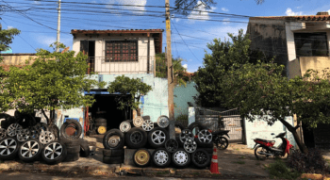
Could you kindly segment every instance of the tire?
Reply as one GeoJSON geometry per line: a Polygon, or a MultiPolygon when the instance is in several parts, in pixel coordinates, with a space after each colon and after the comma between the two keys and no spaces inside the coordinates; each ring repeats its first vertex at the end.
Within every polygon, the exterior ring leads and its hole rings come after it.
{"type": "Polygon", "coordinates": [[[213,136],[211,132],[210,133],[207,129],[203,129],[197,134],[197,138],[195,135],[195,140],[198,146],[201,147],[213,147],[213,136]]]}
{"type": "Polygon", "coordinates": [[[59,129],[55,124],[51,124],[53,125],[48,126],[48,130],[54,134],[55,135],[55,139],[58,140],[59,140],[59,129]]]}
{"type": "Polygon", "coordinates": [[[80,145],[80,141],[78,140],[74,140],[64,139],[59,140],[62,142],[60,143],[63,143],[66,147],[67,145],[67,147],[80,145]]]}
{"type": "Polygon", "coordinates": [[[79,139],[80,135],[81,137],[82,132],[82,128],[79,122],[75,120],[67,120],[61,127],[60,132],[61,136],[67,139],[79,139]],[[67,134],[66,130],[68,129],[66,128],[72,127],[73,125],[76,130],[75,133],[73,135],[67,134]]]}
{"type": "Polygon", "coordinates": [[[49,143],[45,146],[43,152],[42,150],[41,156],[42,158],[45,162],[46,163],[50,165],[57,164],[61,162],[65,159],[67,155],[66,146],[62,143],[58,141],[54,141],[54,142],[49,143]],[[50,157],[48,153],[51,152],[48,149],[48,148],[53,149],[54,144],[55,144],[56,152],[60,153],[61,154],[56,154],[55,152],[55,156],[52,159],[51,156],[50,157]],[[57,149],[58,148],[60,149],[57,149]]]}
{"type": "Polygon", "coordinates": [[[175,137],[176,140],[178,144],[178,148],[182,148],[183,146],[183,144],[180,139],[180,134],[176,134],[175,137]]]}
{"type": "Polygon", "coordinates": [[[170,153],[164,148],[161,148],[157,149],[153,152],[152,157],[152,161],[155,166],[162,167],[168,167],[171,162],[171,153],[170,153]]]}
{"type": "Polygon", "coordinates": [[[108,131],[107,131],[104,136],[103,140],[103,144],[106,150],[107,149],[122,149],[125,143],[125,138],[124,133],[123,133],[118,129],[112,129],[108,131]]]}
{"type": "Polygon", "coordinates": [[[135,127],[126,133],[126,138],[125,136],[126,141],[126,145],[131,149],[137,149],[141,148],[145,146],[147,142],[147,133],[140,128],[135,127]]]}
{"type": "Polygon", "coordinates": [[[97,118],[94,120],[95,124],[100,123],[105,123],[106,124],[107,123],[107,119],[103,118],[97,118]]]}
{"type": "Polygon", "coordinates": [[[265,153],[266,152],[268,152],[265,148],[259,145],[255,148],[254,152],[256,159],[260,160],[264,160],[268,158],[268,155],[264,155],[264,156],[258,153],[259,152],[261,151],[265,153]]]}
{"type": "Polygon", "coordinates": [[[202,125],[200,124],[202,123],[196,122],[193,123],[188,126],[188,130],[189,128],[195,136],[198,132],[199,131],[204,129],[208,129],[208,128],[202,125]],[[193,132],[194,128],[196,130],[197,131],[193,132]]]}
{"type": "Polygon", "coordinates": [[[150,153],[147,149],[143,148],[136,150],[133,155],[133,161],[136,166],[141,167],[145,167],[149,165],[151,161],[151,157],[150,153]]]}
{"type": "Polygon", "coordinates": [[[223,150],[227,149],[227,148],[229,144],[228,139],[224,137],[219,137],[216,143],[216,145],[219,150],[223,150]]]}
{"type": "Polygon", "coordinates": [[[95,128],[99,128],[97,127],[102,126],[107,127],[107,123],[98,123],[94,124],[95,128]]]}
{"type": "Polygon", "coordinates": [[[89,157],[90,153],[90,151],[88,142],[86,142],[82,140],[81,142],[80,140],[80,156],[83,157],[89,157]]]}
{"type": "Polygon", "coordinates": [[[191,158],[190,154],[186,152],[186,151],[182,149],[178,149],[177,151],[172,154],[172,161],[175,166],[180,168],[185,167],[186,167],[190,164],[191,158]]]}
{"type": "Polygon", "coordinates": [[[11,137],[7,137],[0,141],[0,147],[1,145],[0,152],[0,160],[10,160],[14,159],[17,155],[19,148],[19,142],[15,139],[17,138],[11,137]],[[7,149],[4,147],[9,147],[10,146],[14,146],[14,148],[9,148],[9,152],[7,151],[3,152],[3,150],[7,149]]]}
{"type": "Polygon", "coordinates": [[[208,166],[209,166],[211,159],[209,153],[206,151],[201,149],[197,149],[193,154],[192,152],[192,156],[191,158],[192,162],[196,167],[200,168],[204,168],[208,166]]]}
{"type": "Polygon", "coordinates": [[[158,127],[156,128],[155,128],[148,133],[148,142],[150,145],[152,147],[156,149],[157,148],[164,147],[165,145],[166,140],[169,139],[169,135],[167,130],[159,127],[158,127]]]}
{"type": "Polygon", "coordinates": [[[20,159],[21,160],[25,162],[32,162],[38,160],[39,160],[41,154],[43,150],[43,145],[39,142],[36,140],[30,140],[21,144],[18,152],[18,156],[20,159]],[[34,151],[38,150],[37,151],[37,152],[34,151]],[[33,153],[35,154],[32,154],[33,153]]]}
{"type": "Polygon", "coordinates": [[[168,152],[173,153],[179,148],[179,145],[177,140],[173,139],[168,139],[165,143],[165,147],[168,152]]]}
{"type": "Polygon", "coordinates": [[[107,164],[122,164],[124,160],[124,157],[103,157],[103,162],[107,164]]]}
{"type": "Polygon", "coordinates": [[[67,154],[76,154],[80,153],[80,145],[71,145],[73,146],[68,146],[66,147],[67,151],[67,154]]]}
{"type": "Polygon", "coordinates": [[[103,135],[101,134],[105,134],[107,131],[107,130],[106,126],[99,126],[97,129],[97,133],[103,135]]]}
{"type": "Polygon", "coordinates": [[[2,127],[0,128],[7,129],[10,124],[10,121],[14,121],[16,119],[8,114],[4,113],[0,113],[1,126],[2,127]]]}
{"type": "Polygon", "coordinates": [[[79,151],[78,153],[67,153],[67,155],[65,159],[62,161],[67,162],[71,162],[79,160],[80,156],[80,155],[79,151]]]}
{"type": "Polygon", "coordinates": [[[124,156],[124,149],[114,149],[110,150],[108,149],[104,149],[103,152],[103,156],[106,157],[119,157],[124,156]]]}

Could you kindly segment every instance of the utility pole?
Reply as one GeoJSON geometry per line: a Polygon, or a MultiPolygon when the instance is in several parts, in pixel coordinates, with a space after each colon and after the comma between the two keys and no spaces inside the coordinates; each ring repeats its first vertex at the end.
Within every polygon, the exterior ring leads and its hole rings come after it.
{"type": "Polygon", "coordinates": [[[58,47],[60,40],[60,27],[61,13],[61,0],[59,0],[58,3],[58,10],[57,8],[58,12],[58,16],[57,31],[57,37],[56,41],[57,43],[56,52],[59,52],[59,47],[58,47]]]}
{"type": "Polygon", "coordinates": [[[175,127],[174,110],[173,91],[174,87],[173,70],[172,62],[171,47],[171,36],[170,17],[170,9],[169,0],[165,0],[166,14],[166,33],[167,49],[166,53],[167,61],[167,69],[168,89],[168,97],[169,117],[170,125],[169,129],[170,139],[175,139],[175,127]]]}

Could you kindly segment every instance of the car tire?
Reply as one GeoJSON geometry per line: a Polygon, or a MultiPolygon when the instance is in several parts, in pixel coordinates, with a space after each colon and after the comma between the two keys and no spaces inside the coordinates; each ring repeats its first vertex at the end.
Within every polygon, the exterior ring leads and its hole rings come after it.
{"type": "Polygon", "coordinates": [[[79,139],[82,133],[82,127],[78,121],[74,120],[67,120],[61,127],[60,132],[61,136],[67,139],[79,139]],[[76,133],[73,135],[71,135],[67,134],[66,129],[72,126],[76,129],[76,133]]]}
{"type": "Polygon", "coordinates": [[[103,152],[103,156],[106,157],[119,157],[124,156],[124,149],[111,149],[113,150],[108,149],[104,149],[103,152]]]}
{"type": "Polygon", "coordinates": [[[126,143],[127,147],[131,149],[136,149],[140,148],[145,147],[145,146],[147,142],[147,133],[140,128],[135,127],[133,128],[125,134],[126,143]]]}
{"type": "Polygon", "coordinates": [[[191,158],[190,154],[188,153],[183,149],[178,149],[177,151],[172,154],[172,161],[175,166],[179,168],[187,167],[190,164],[191,158]]]}
{"type": "Polygon", "coordinates": [[[104,136],[103,140],[103,144],[105,149],[122,149],[125,143],[125,138],[124,133],[123,133],[118,129],[112,129],[108,131],[107,131],[104,136]],[[113,137],[116,136],[118,137],[113,137]],[[112,141],[109,141],[110,140],[112,141]],[[111,143],[112,142],[114,143],[111,143]]]}
{"type": "Polygon", "coordinates": [[[21,144],[18,152],[18,156],[20,159],[21,160],[25,162],[32,162],[38,160],[39,160],[40,157],[44,146],[39,141],[35,140],[29,140],[21,144]],[[36,150],[38,151],[34,154],[31,154],[36,151],[36,150]]]}
{"type": "Polygon", "coordinates": [[[153,129],[148,133],[148,142],[150,145],[152,147],[156,149],[157,148],[164,147],[165,145],[166,140],[169,139],[169,135],[167,130],[159,127],[157,127],[153,129]]]}
{"type": "Polygon", "coordinates": [[[195,136],[196,134],[197,136],[198,131],[205,129],[209,129],[208,128],[200,124],[202,123],[199,122],[195,122],[191,124],[188,126],[188,130],[189,128],[195,136]],[[197,131],[197,132],[193,132],[194,129],[198,130],[197,131]]]}
{"type": "Polygon", "coordinates": [[[134,152],[133,157],[133,161],[136,166],[141,167],[145,167],[149,165],[151,161],[151,157],[150,153],[147,149],[143,148],[139,149],[138,149],[134,152]]]}
{"type": "Polygon", "coordinates": [[[162,167],[168,167],[171,162],[171,153],[170,153],[164,148],[159,148],[155,150],[152,155],[152,161],[155,166],[162,167]]]}
{"type": "Polygon", "coordinates": [[[90,153],[89,145],[88,142],[82,140],[81,142],[80,140],[80,156],[83,157],[89,157],[90,153]]]}
{"type": "Polygon", "coordinates": [[[20,143],[19,143],[15,137],[7,137],[0,141],[0,147],[1,145],[0,152],[0,160],[10,160],[15,159],[18,153],[20,143]],[[12,149],[8,154],[8,151],[4,151],[2,155],[1,152],[7,148],[4,147],[8,147],[10,146],[15,146],[15,148],[10,148],[8,149],[12,149]]]}
{"type": "Polygon", "coordinates": [[[58,141],[54,141],[45,145],[43,150],[41,154],[42,159],[44,160],[46,164],[52,165],[57,164],[61,162],[65,159],[67,155],[66,146],[62,143],[58,141]],[[56,157],[49,156],[49,148],[53,150],[54,145],[55,143],[55,150],[61,154],[56,154],[56,157]]]}
{"type": "Polygon", "coordinates": [[[210,165],[211,158],[210,157],[208,152],[202,149],[197,149],[193,154],[192,152],[191,160],[194,165],[199,168],[204,168],[210,165]]]}

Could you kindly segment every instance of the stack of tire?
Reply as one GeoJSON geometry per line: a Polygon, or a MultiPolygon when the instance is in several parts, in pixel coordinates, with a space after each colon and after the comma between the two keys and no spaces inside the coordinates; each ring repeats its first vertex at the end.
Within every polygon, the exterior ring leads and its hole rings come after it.
{"type": "Polygon", "coordinates": [[[101,117],[97,118],[94,121],[94,127],[93,125],[94,129],[93,130],[97,132],[99,134],[105,134],[107,130],[107,120],[105,118],[101,117]]]}
{"type": "MultiPolygon", "coordinates": [[[[76,142],[72,139],[68,138],[59,138],[59,132],[61,135],[66,133],[63,133],[61,127],[61,133],[55,125],[49,126],[47,124],[36,121],[33,115],[29,115],[21,113],[16,110],[14,118],[7,114],[0,114],[1,125],[0,134],[0,160],[13,160],[18,158],[24,162],[30,162],[42,160],[47,164],[56,164],[63,161],[67,156],[68,152],[77,152],[77,145],[71,150],[67,148],[66,143],[76,142]]],[[[81,140],[77,141],[79,145],[79,151],[83,149],[83,155],[86,155],[89,150],[88,144],[81,140]]]]}

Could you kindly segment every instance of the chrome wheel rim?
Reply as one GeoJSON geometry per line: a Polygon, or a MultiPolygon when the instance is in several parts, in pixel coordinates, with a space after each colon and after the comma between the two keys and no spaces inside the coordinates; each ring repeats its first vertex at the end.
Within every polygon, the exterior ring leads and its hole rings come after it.
{"type": "Polygon", "coordinates": [[[144,119],[140,116],[138,116],[133,119],[133,123],[135,127],[141,127],[144,121],[144,119]]]}
{"type": "Polygon", "coordinates": [[[152,132],[151,137],[152,142],[157,145],[159,145],[163,144],[166,140],[166,133],[165,135],[164,131],[160,130],[155,130],[157,131],[152,132]]]}
{"type": "Polygon", "coordinates": [[[130,139],[132,143],[137,144],[141,143],[143,139],[143,136],[141,132],[137,131],[133,132],[130,136],[130,139]]]}
{"type": "Polygon", "coordinates": [[[163,150],[159,150],[155,152],[154,159],[156,163],[160,165],[164,165],[168,162],[169,158],[169,154],[165,151],[163,150]]]}
{"type": "Polygon", "coordinates": [[[9,126],[7,129],[7,134],[9,137],[13,137],[16,136],[19,131],[23,129],[22,126],[21,127],[18,123],[14,123],[10,125],[9,126]]]}
{"type": "Polygon", "coordinates": [[[108,140],[108,143],[110,147],[114,147],[118,146],[118,145],[120,142],[120,137],[117,135],[112,135],[114,136],[110,136],[108,140]]]}
{"type": "Polygon", "coordinates": [[[49,131],[44,131],[40,133],[39,138],[40,143],[45,144],[49,143],[53,141],[55,141],[55,137],[53,133],[49,131]]]}
{"type": "Polygon", "coordinates": [[[169,121],[168,117],[164,116],[160,116],[157,121],[158,126],[162,128],[164,128],[168,127],[169,123],[169,121]]]}
{"type": "Polygon", "coordinates": [[[55,142],[48,144],[45,148],[43,154],[44,152],[44,156],[46,159],[53,160],[59,157],[63,152],[63,148],[61,144],[57,142],[55,142]]]}
{"type": "Polygon", "coordinates": [[[26,129],[24,129],[19,131],[18,130],[17,136],[17,140],[20,142],[24,142],[28,140],[30,138],[31,134],[30,130],[26,129]]]}
{"type": "Polygon", "coordinates": [[[193,141],[189,140],[184,143],[184,148],[188,153],[192,153],[196,151],[197,147],[197,145],[195,141],[193,141]]]}
{"type": "Polygon", "coordinates": [[[129,121],[125,121],[121,123],[120,126],[120,130],[123,132],[127,132],[131,129],[131,125],[129,121]]]}
{"type": "Polygon", "coordinates": [[[20,150],[19,152],[22,157],[27,158],[31,158],[35,156],[40,150],[40,147],[39,143],[33,140],[29,140],[31,141],[27,141],[21,145],[20,150]]]}
{"type": "Polygon", "coordinates": [[[7,135],[6,130],[2,128],[0,128],[0,140],[5,138],[7,135]]]}
{"type": "Polygon", "coordinates": [[[185,165],[188,161],[188,153],[187,153],[183,151],[178,151],[174,153],[173,158],[174,156],[174,160],[177,164],[181,165],[185,165]]]}
{"type": "Polygon", "coordinates": [[[147,121],[144,121],[142,125],[142,129],[146,131],[151,131],[154,127],[154,123],[149,120],[145,120],[147,121]]]}
{"type": "Polygon", "coordinates": [[[192,133],[189,129],[186,129],[182,130],[182,131],[180,135],[180,141],[183,143],[187,141],[188,140],[193,140],[194,138],[193,134],[192,133]]]}
{"type": "Polygon", "coordinates": [[[212,141],[212,133],[211,133],[206,129],[199,131],[198,134],[198,140],[203,143],[211,143],[212,141]]]}
{"type": "Polygon", "coordinates": [[[17,141],[15,139],[11,138],[9,138],[2,140],[0,143],[0,155],[3,156],[8,156],[12,154],[17,148],[18,147],[17,145],[17,141]]]}

